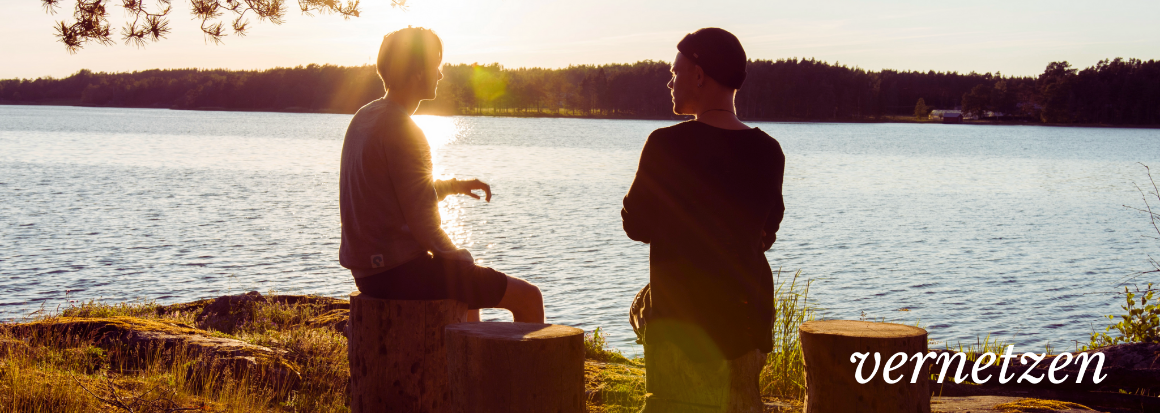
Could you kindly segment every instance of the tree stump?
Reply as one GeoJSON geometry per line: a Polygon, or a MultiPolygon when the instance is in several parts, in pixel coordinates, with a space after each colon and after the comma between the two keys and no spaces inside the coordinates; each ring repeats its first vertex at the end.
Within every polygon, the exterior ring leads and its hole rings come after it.
{"type": "Polygon", "coordinates": [[[348,357],[350,368],[350,408],[353,413],[406,412],[447,412],[449,407],[449,394],[444,333],[445,326],[464,321],[467,305],[455,300],[414,301],[410,300],[384,300],[362,295],[358,291],[350,294],[350,316],[348,324],[348,357]]]}
{"type": "Polygon", "coordinates": [[[763,411],[758,385],[759,374],[766,361],[765,353],[754,350],[732,360],[713,360],[694,362],[680,348],[670,342],[659,342],[654,344],[648,343],[644,344],[646,371],[646,387],[648,393],[644,413],[759,413],[763,411]]]}
{"type": "Polygon", "coordinates": [[[927,332],[921,328],[898,324],[843,320],[808,321],[799,327],[802,352],[805,365],[807,393],[805,404],[805,413],[853,412],[930,413],[929,368],[931,359],[923,358],[916,383],[911,383],[916,367],[915,353],[927,355],[927,332]],[[905,363],[890,371],[890,378],[897,383],[887,383],[883,377],[884,370],[893,355],[900,352],[905,353],[905,363]],[[865,379],[873,373],[871,380],[863,384],[857,381],[855,375],[859,365],[858,360],[850,361],[854,352],[869,353],[862,363],[861,377],[865,379]],[[875,363],[875,352],[880,355],[880,363],[875,363]]]}
{"type": "Polygon", "coordinates": [[[576,328],[551,324],[484,322],[454,324],[446,328],[446,342],[451,392],[451,413],[530,412],[559,413],[581,412],[585,411],[583,331],[576,328]]]}

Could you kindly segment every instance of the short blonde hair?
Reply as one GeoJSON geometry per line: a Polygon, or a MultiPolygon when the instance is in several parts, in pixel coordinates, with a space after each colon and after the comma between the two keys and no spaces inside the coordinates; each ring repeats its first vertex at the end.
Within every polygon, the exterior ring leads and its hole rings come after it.
{"type": "Polygon", "coordinates": [[[440,39],[432,30],[419,27],[415,28],[409,27],[391,33],[385,36],[379,50],[376,67],[378,73],[383,82],[385,89],[389,90],[393,86],[402,84],[409,81],[414,74],[420,73],[434,56],[441,61],[443,47],[440,39]]]}

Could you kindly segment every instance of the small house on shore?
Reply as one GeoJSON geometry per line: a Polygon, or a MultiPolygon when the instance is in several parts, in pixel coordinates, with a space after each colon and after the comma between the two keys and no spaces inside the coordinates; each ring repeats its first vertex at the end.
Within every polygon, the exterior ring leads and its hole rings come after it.
{"type": "Polygon", "coordinates": [[[929,120],[939,120],[943,123],[962,123],[964,118],[961,110],[933,110],[928,117],[929,120]]]}

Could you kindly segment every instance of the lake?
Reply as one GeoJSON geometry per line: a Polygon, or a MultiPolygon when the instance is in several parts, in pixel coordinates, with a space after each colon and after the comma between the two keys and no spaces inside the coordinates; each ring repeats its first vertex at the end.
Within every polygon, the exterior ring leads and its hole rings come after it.
{"type": "MultiPolygon", "coordinates": [[[[933,340],[966,344],[988,334],[1031,350],[1049,344],[1065,350],[1107,325],[1106,314],[1120,314],[1122,283],[1148,281],[1131,275],[1148,268],[1147,255],[1160,252],[1146,216],[1123,206],[1144,207],[1140,192],[1148,177],[1141,163],[1160,168],[1160,130],[921,124],[752,123],[779,140],[787,156],[784,221],[768,258],[773,268],[814,280],[809,296],[824,318],[884,320],[924,326],[933,340]]],[[[219,112],[0,105],[0,319],[16,320],[41,308],[50,311],[84,300],[179,302],[253,290],[342,297],[355,289],[351,275],[337,263],[340,230],[337,185],[341,143],[351,115],[219,112]]],[[[627,306],[648,278],[648,247],[625,237],[619,219],[620,202],[632,180],[641,147],[649,132],[673,121],[416,116],[433,146],[437,178],[479,178],[493,185],[492,203],[451,196],[441,206],[444,230],[483,264],[535,283],[543,290],[549,322],[607,331],[612,344],[630,354],[640,354],[627,320],[627,306]]],[[[485,319],[510,320],[506,312],[484,310],[485,319]]]]}

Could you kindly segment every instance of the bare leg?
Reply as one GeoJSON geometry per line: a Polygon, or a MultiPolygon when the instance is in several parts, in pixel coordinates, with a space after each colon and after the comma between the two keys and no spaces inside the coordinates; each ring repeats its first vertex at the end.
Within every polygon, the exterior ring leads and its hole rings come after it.
{"type": "Polygon", "coordinates": [[[508,276],[507,288],[497,307],[509,310],[512,314],[515,322],[540,323],[545,323],[543,299],[539,288],[528,282],[514,277],[508,276]]]}
{"type": "Polygon", "coordinates": [[[479,308],[474,310],[467,310],[465,314],[465,322],[480,322],[480,312],[479,308]]]}

